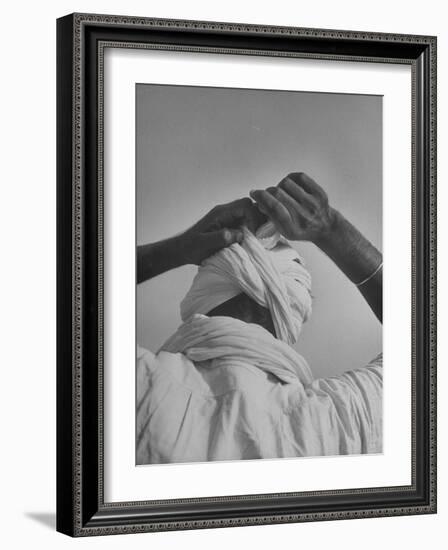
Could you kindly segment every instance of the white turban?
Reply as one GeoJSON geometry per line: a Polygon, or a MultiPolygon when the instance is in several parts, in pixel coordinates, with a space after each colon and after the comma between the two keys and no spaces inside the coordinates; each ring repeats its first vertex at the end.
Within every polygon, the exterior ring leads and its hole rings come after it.
{"type": "Polygon", "coordinates": [[[311,314],[311,278],[300,255],[274,229],[270,222],[261,227],[254,236],[247,228],[243,227],[243,240],[241,245],[236,243],[206,259],[200,267],[190,289],[181,304],[181,316],[183,321],[187,321],[194,314],[206,314],[218,306],[241,293],[245,293],[256,302],[270,311],[278,339],[291,344],[297,341],[303,323],[311,314]]]}

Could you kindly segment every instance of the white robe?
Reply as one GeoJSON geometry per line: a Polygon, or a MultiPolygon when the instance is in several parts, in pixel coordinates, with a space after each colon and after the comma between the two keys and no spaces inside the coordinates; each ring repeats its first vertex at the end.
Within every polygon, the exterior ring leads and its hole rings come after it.
{"type": "Polygon", "coordinates": [[[370,453],[382,453],[382,354],[366,366],[337,376],[314,380],[305,360],[287,344],[275,338],[259,326],[228,318],[209,318],[199,314],[183,325],[157,355],[139,347],[137,361],[137,464],[315,456],[370,453]]]}

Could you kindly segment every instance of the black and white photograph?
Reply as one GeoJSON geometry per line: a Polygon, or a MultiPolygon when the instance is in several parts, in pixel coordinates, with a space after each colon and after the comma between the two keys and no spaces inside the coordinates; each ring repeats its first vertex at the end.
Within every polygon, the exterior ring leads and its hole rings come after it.
{"type": "Polygon", "coordinates": [[[442,281],[448,279],[448,154],[448,93],[446,5],[438,0],[361,3],[355,0],[303,2],[89,0],[89,2],[7,2],[1,36],[4,83],[0,88],[4,142],[1,226],[2,296],[1,494],[2,549],[87,550],[289,550],[387,550],[397,542],[403,550],[439,550],[445,543],[448,521],[448,398],[448,338],[448,292],[442,281]]]}
{"type": "MultiPolygon", "coordinates": [[[[73,537],[193,530],[299,522],[311,545],[322,535],[321,526],[334,520],[363,519],[368,523],[387,516],[434,515],[437,510],[436,384],[436,160],[437,36],[400,32],[400,24],[386,32],[337,27],[301,26],[98,14],[78,12],[57,19],[57,357],[57,531],[73,537]]],[[[342,528],[337,540],[374,541],[374,548],[388,544],[370,537],[364,527],[353,537],[342,528]]]]}
{"type": "Polygon", "coordinates": [[[383,97],[376,95],[210,87],[136,83],[136,103],[136,450],[136,465],[378,454],[383,450],[383,375],[382,371],[383,237],[383,97]]]}

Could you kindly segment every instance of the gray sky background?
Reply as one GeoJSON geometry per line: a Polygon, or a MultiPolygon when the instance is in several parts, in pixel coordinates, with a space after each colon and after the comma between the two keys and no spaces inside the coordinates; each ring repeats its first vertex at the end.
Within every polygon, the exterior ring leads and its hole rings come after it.
{"type": "MultiPolygon", "coordinates": [[[[290,171],[303,171],[310,175],[327,191],[332,205],[337,208],[368,238],[381,250],[382,246],[382,97],[375,96],[151,85],[139,83],[136,87],[137,125],[137,187],[136,191],[137,243],[142,244],[169,237],[189,227],[218,203],[224,203],[247,195],[251,189],[275,185],[290,171]]],[[[364,365],[382,349],[380,326],[357,290],[323,254],[311,243],[293,243],[304,257],[313,278],[313,315],[305,325],[296,348],[309,362],[316,377],[329,376],[364,365]]],[[[197,269],[187,265],[137,286],[137,342],[155,352],[180,324],[179,304],[189,287],[197,269]]]]}

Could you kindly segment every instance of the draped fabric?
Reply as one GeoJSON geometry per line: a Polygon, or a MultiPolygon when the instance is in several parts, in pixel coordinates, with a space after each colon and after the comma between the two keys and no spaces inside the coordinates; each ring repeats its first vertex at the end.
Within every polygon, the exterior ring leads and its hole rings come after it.
{"type": "Polygon", "coordinates": [[[209,318],[200,314],[191,318],[164,345],[157,355],[139,347],[137,366],[137,460],[138,464],[353,454],[382,452],[382,356],[378,357],[367,366],[347,372],[340,376],[314,380],[306,361],[288,345],[274,338],[263,328],[226,317],[209,318]]]}
{"type": "Polygon", "coordinates": [[[311,371],[305,359],[288,345],[277,339],[259,325],[251,324],[229,317],[210,317],[197,314],[192,316],[188,322],[184,323],[168,341],[162,346],[161,350],[173,353],[181,353],[194,362],[203,362],[209,360],[219,359],[219,366],[230,365],[235,368],[249,364],[275,376],[281,381],[289,383],[309,383],[312,379],[311,371]]]}
{"type": "Polygon", "coordinates": [[[255,235],[245,228],[243,242],[224,249],[203,262],[181,307],[182,324],[156,355],[140,348],[137,363],[137,464],[376,453],[382,450],[382,360],[381,355],[369,365],[336,377],[314,380],[309,365],[290,345],[297,340],[303,324],[311,313],[311,278],[297,252],[267,224],[255,235]],[[260,326],[228,317],[208,317],[204,314],[241,293],[245,293],[259,304],[270,310],[277,338],[260,326]]]}
{"type": "Polygon", "coordinates": [[[204,261],[200,267],[191,287],[181,304],[181,319],[186,321],[194,314],[206,314],[214,308],[241,293],[245,293],[260,305],[269,309],[273,320],[277,338],[291,344],[296,342],[303,324],[311,313],[311,278],[300,255],[276,232],[271,224],[266,224],[254,235],[246,228],[242,228],[244,237],[241,245],[236,243],[220,251],[204,261]]]}

